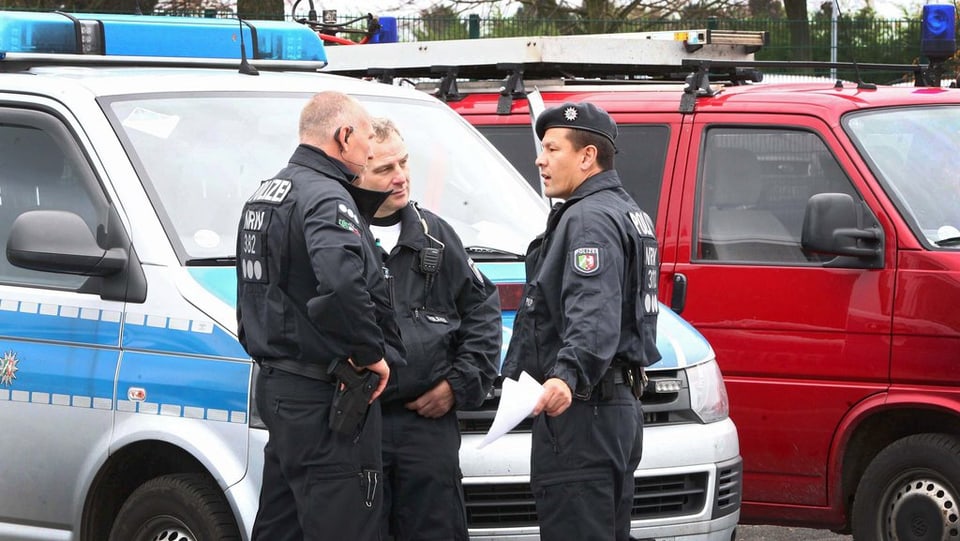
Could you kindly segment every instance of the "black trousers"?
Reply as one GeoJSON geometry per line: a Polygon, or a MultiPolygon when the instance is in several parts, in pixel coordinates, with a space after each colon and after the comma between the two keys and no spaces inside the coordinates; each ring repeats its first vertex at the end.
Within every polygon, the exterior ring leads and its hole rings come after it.
{"type": "Polygon", "coordinates": [[[383,539],[393,541],[468,541],[466,516],[459,463],[460,435],[456,413],[452,410],[442,417],[435,419],[426,418],[404,408],[402,402],[383,405],[383,455],[385,508],[383,530],[383,539]]]}
{"type": "Polygon", "coordinates": [[[601,402],[596,396],[587,401],[574,400],[566,412],[554,418],[541,414],[534,421],[532,437],[531,483],[543,541],[562,541],[574,539],[581,541],[628,541],[630,537],[630,518],[633,501],[634,473],[641,459],[643,418],[641,405],[626,385],[615,385],[613,399],[601,402]]]}
{"type": "Polygon", "coordinates": [[[333,432],[328,425],[329,410],[334,391],[334,384],[264,366],[256,383],[256,404],[269,432],[269,440],[264,451],[264,466],[259,508],[253,528],[252,541],[379,540],[379,518],[382,511],[380,417],[379,400],[371,404],[365,425],[358,438],[333,432]]]}

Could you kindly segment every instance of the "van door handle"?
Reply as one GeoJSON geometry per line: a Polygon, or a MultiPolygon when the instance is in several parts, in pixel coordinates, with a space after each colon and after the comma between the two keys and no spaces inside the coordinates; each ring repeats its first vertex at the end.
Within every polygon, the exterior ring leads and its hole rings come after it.
{"type": "Polygon", "coordinates": [[[685,307],[687,288],[687,279],[685,275],[680,273],[676,273],[673,278],[673,287],[670,306],[673,311],[678,314],[681,314],[685,307]]]}

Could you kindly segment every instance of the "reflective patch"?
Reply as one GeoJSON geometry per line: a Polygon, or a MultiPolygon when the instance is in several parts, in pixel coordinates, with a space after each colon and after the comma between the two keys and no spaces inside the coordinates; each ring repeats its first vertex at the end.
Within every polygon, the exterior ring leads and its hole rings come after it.
{"type": "Polygon", "coordinates": [[[573,269],[580,274],[588,275],[596,273],[600,268],[600,259],[599,248],[579,248],[573,251],[573,269]]]}
{"type": "Polygon", "coordinates": [[[629,218],[641,236],[651,237],[655,237],[655,227],[649,216],[642,212],[628,212],[629,218]]]}
{"type": "Polygon", "coordinates": [[[260,202],[274,204],[278,204],[282,202],[289,193],[292,186],[291,181],[283,179],[271,179],[262,182],[259,188],[249,199],[247,203],[260,202]]]}
{"type": "Polygon", "coordinates": [[[238,264],[242,278],[245,282],[268,283],[267,265],[266,234],[273,212],[270,208],[248,207],[244,208],[242,216],[242,229],[239,234],[238,243],[238,264]]]}
{"type": "Polygon", "coordinates": [[[359,220],[356,213],[344,203],[339,203],[337,211],[336,222],[338,226],[351,232],[359,236],[360,232],[359,220]]]}

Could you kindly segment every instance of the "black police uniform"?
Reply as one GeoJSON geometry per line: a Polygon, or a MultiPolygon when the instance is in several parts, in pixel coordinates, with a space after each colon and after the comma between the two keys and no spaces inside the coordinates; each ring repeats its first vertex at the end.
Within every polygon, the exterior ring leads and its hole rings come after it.
{"type": "Polygon", "coordinates": [[[385,514],[384,538],[400,541],[423,540],[467,541],[467,529],[459,463],[460,435],[456,409],[479,406],[487,395],[498,372],[502,333],[499,296],[496,287],[477,270],[452,227],[433,213],[418,208],[412,202],[398,211],[401,228],[399,240],[385,260],[391,274],[397,316],[407,353],[405,366],[392,371],[389,385],[382,398],[383,426],[384,498],[389,511],[385,514]],[[450,383],[455,399],[454,408],[442,417],[434,419],[423,417],[403,406],[444,380],[450,383]]]}
{"type": "Polygon", "coordinates": [[[237,252],[238,296],[237,308],[239,341],[261,367],[255,388],[257,408],[270,433],[265,450],[260,506],[253,530],[253,540],[378,539],[378,520],[382,507],[379,403],[369,407],[366,422],[355,438],[330,431],[328,417],[335,384],[326,372],[331,361],[350,359],[359,367],[373,364],[386,357],[388,361],[401,359],[403,351],[383,275],[380,257],[364,220],[372,215],[388,194],[360,189],[349,183],[355,176],[341,163],[313,147],[301,144],[275,178],[265,181],[244,206],[239,227],[237,252]]]}
{"type": "MultiPolygon", "coordinates": [[[[638,398],[642,368],[660,359],[656,344],[658,253],[653,224],[624,190],[616,172],[610,169],[586,179],[565,202],[553,207],[545,232],[530,244],[526,258],[527,282],[503,368],[503,375],[516,379],[523,369],[540,382],[556,377],[566,382],[574,392],[573,404],[562,414],[553,418],[542,413],[534,421],[532,440],[531,482],[536,504],[542,540],[629,540],[634,485],[633,476],[642,454],[642,410],[638,398]]],[[[541,138],[546,128],[556,125],[596,131],[613,140],[616,129],[604,112],[599,120],[589,104],[568,104],[542,115],[537,127],[541,138]]]]}

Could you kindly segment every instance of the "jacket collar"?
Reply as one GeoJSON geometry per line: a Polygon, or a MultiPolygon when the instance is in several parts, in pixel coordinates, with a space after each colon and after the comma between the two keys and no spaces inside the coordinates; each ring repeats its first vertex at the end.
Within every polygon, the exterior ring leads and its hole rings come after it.
{"type": "Polygon", "coordinates": [[[574,204],[588,196],[601,191],[614,188],[623,187],[616,170],[612,170],[603,171],[587,178],[571,195],[572,196],[561,203],[554,204],[548,216],[546,229],[541,236],[545,236],[555,228],[560,218],[566,210],[574,204]]]}
{"type": "Polygon", "coordinates": [[[618,187],[623,187],[616,170],[611,169],[596,174],[586,179],[573,193],[567,201],[579,199],[600,191],[618,187]]]}
{"type": "Polygon", "coordinates": [[[320,149],[307,144],[300,144],[295,150],[289,161],[292,164],[303,166],[316,171],[339,182],[351,195],[362,217],[369,223],[375,213],[390,194],[390,191],[383,192],[364,189],[352,184],[359,178],[353,173],[340,161],[328,155],[320,149]]]}
{"type": "Polygon", "coordinates": [[[401,230],[397,245],[402,245],[418,251],[425,247],[427,242],[417,211],[414,207],[414,202],[410,201],[407,205],[399,210],[401,217],[401,230]]]}

